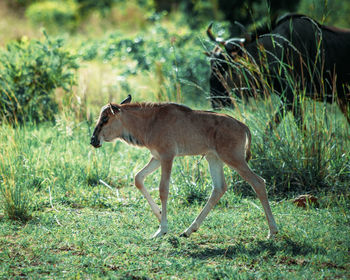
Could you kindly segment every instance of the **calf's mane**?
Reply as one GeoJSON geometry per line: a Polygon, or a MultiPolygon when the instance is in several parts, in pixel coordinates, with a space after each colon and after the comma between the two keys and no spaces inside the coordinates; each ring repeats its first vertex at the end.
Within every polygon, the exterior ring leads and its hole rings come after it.
{"type": "Polygon", "coordinates": [[[157,109],[168,106],[172,106],[184,111],[192,111],[192,109],[184,105],[175,103],[160,103],[144,102],[140,102],[142,103],[135,102],[137,103],[132,103],[120,105],[122,106],[120,107],[124,109],[122,110],[142,110],[153,109],[157,109]]]}

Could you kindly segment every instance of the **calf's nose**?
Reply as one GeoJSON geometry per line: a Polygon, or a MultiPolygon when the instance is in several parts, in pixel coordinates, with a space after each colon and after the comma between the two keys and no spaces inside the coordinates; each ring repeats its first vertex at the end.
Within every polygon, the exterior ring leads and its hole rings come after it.
{"type": "Polygon", "coordinates": [[[94,134],[91,138],[90,143],[90,144],[96,148],[101,146],[98,139],[94,134]]]}

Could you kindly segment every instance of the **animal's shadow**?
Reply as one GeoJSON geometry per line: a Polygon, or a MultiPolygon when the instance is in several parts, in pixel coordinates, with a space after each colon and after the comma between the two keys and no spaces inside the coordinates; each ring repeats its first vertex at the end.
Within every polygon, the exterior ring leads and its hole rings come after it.
{"type": "Polygon", "coordinates": [[[291,239],[287,237],[283,237],[283,240],[275,242],[274,240],[258,241],[253,242],[249,241],[238,241],[235,245],[231,245],[225,248],[214,248],[211,246],[194,246],[187,252],[190,257],[203,260],[208,259],[225,256],[225,258],[233,259],[239,256],[244,255],[251,257],[256,257],[260,255],[267,255],[271,257],[275,256],[278,252],[282,252],[287,255],[294,256],[304,256],[308,254],[317,253],[325,254],[325,249],[317,246],[314,246],[306,241],[302,241],[298,242],[291,239]],[[250,242],[250,244],[246,244],[250,242]]]}

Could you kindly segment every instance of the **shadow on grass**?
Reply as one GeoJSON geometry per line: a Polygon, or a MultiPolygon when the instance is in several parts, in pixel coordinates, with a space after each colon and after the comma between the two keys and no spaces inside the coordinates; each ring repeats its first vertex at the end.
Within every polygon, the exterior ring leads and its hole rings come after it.
{"type": "Polygon", "coordinates": [[[283,237],[283,240],[279,241],[258,241],[254,242],[248,241],[247,242],[241,241],[234,245],[231,245],[225,248],[220,248],[198,247],[195,249],[192,248],[188,253],[190,257],[198,259],[209,259],[218,257],[222,256],[233,259],[239,256],[246,255],[244,256],[255,257],[262,255],[274,256],[278,253],[283,253],[284,255],[297,256],[304,256],[310,254],[324,254],[326,253],[325,249],[317,246],[313,246],[303,241],[298,242],[291,239],[287,237],[283,237]]]}

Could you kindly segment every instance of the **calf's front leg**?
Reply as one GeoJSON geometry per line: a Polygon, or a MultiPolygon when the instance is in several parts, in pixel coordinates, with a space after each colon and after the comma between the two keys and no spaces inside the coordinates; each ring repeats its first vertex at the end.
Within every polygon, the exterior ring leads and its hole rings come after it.
{"type": "Polygon", "coordinates": [[[161,212],[158,206],[154,201],[147,190],[144,186],[144,181],[145,177],[155,171],[160,165],[160,161],[152,157],[149,163],[139,172],[137,174],[135,177],[135,185],[140,191],[146,199],[148,202],[153,212],[159,221],[161,221],[161,212]]]}
{"type": "Polygon", "coordinates": [[[152,238],[155,238],[160,237],[164,235],[168,232],[167,213],[167,204],[169,189],[169,184],[172,166],[173,158],[168,158],[166,159],[162,159],[161,162],[161,179],[159,187],[159,191],[161,203],[162,204],[161,217],[160,226],[156,233],[154,234],[152,238]]]}

